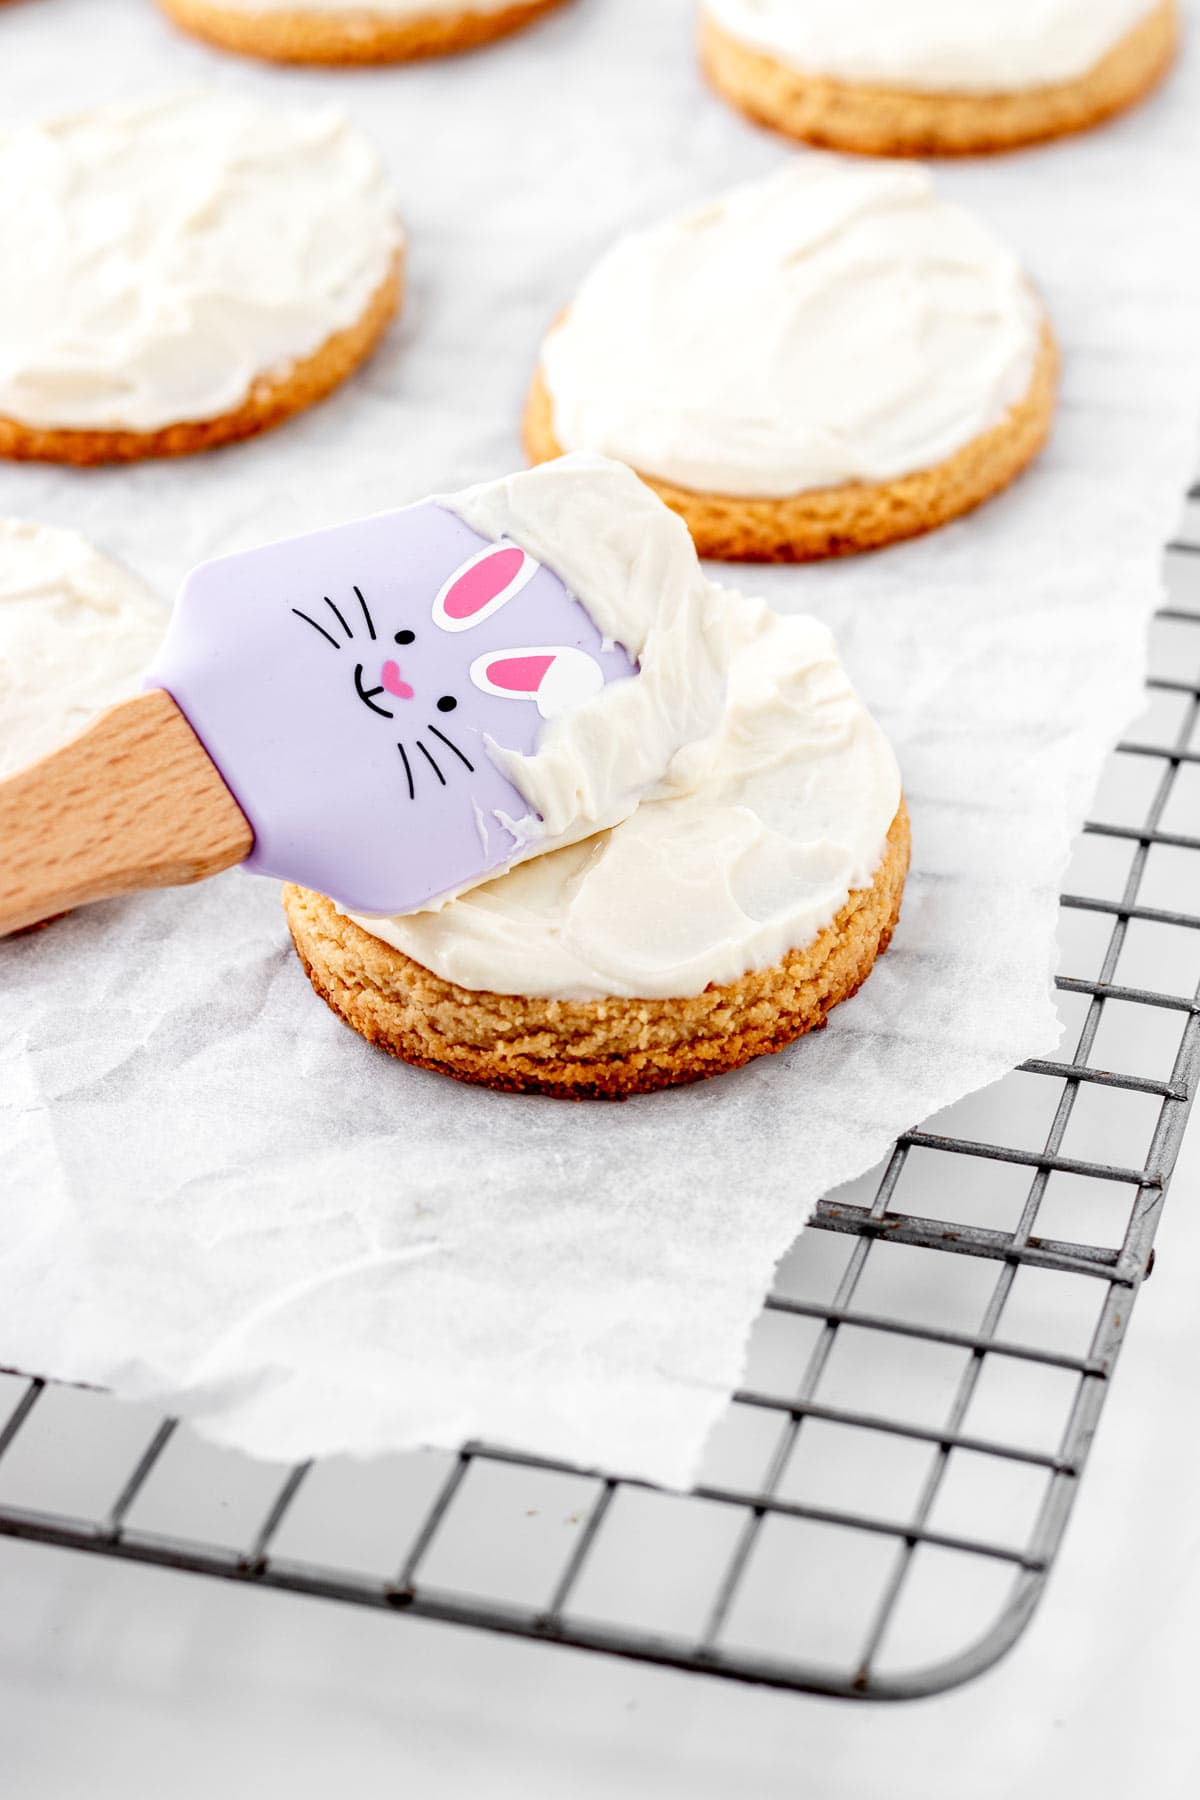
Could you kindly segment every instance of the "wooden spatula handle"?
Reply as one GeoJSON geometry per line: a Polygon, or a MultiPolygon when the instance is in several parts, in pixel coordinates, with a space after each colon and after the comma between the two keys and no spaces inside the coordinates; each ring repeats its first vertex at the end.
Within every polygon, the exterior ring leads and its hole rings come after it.
{"type": "Polygon", "coordinates": [[[253,831],[184,715],[164,690],[152,690],[107,710],[65,746],[0,783],[0,936],[83,903],[140,889],[197,882],[245,859],[253,845],[253,831]]]}

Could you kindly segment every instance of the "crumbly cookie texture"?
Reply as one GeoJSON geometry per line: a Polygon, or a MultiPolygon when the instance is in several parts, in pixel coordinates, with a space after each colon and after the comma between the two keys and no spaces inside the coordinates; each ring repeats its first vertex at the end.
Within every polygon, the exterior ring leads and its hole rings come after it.
{"type": "MultiPolygon", "coordinates": [[[[1000,421],[939,464],[883,483],[855,483],[778,498],[699,493],[638,473],[651,489],[686,522],[701,557],[735,561],[798,562],[816,560],[867,550],[928,532],[973,509],[1009,484],[1034,459],[1048,438],[1054,415],[1059,359],[1052,331],[1046,323],[1028,392],[1000,421]]],[[[524,447],[535,464],[564,454],[554,434],[552,398],[540,371],[534,377],[523,420],[524,447]]]]}
{"type": "Polygon", "coordinates": [[[318,0],[310,9],[300,5],[293,10],[253,12],[225,7],[216,0],[159,0],[164,11],[183,29],[224,49],[283,63],[362,64],[414,60],[467,50],[518,30],[562,4],[564,0],[516,0],[500,10],[476,11],[466,4],[457,9],[394,17],[373,9],[368,0],[356,11],[322,11],[318,0]]]}
{"type": "Polygon", "coordinates": [[[327,338],[313,353],[282,370],[260,375],[238,408],[209,419],[183,421],[154,430],[82,429],[34,426],[0,415],[0,456],[13,460],[55,462],[84,466],[189,454],[213,448],[266,431],[326,397],[372,353],[403,302],[403,252],[398,252],[386,278],[378,287],[358,320],[327,338]]]}
{"type": "Polygon", "coordinates": [[[1180,33],[1175,0],[1163,1],[1121,39],[1090,71],[1075,80],[1008,93],[926,93],[854,84],[791,69],[737,41],[704,15],[700,27],[700,55],[705,72],[714,89],[753,119],[794,138],[833,149],[871,155],[944,156],[997,152],[1083,130],[1135,104],[1159,82],[1172,62],[1180,33]]]}
{"type": "Polygon", "coordinates": [[[614,1098],[694,1082],[737,1068],[759,1055],[779,1051],[798,1037],[825,1024],[832,1007],[855,993],[888,945],[898,920],[910,846],[909,820],[903,801],[888,834],[885,852],[871,886],[852,891],[832,923],[807,948],[791,952],[781,963],[686,999],[570,1001],[468,991],[441,979],[402,953],[371,936],[316,893],[288,885],[282,899],[296,949],[315,991],[359,1034],[407,1062],[501,1091],[545,1094],[569,1099],[614,1098]]]}

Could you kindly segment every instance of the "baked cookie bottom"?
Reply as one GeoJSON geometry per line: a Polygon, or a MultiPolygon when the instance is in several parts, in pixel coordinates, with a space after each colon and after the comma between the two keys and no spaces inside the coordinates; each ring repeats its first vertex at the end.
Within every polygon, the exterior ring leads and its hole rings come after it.
{"type": "Polygon", "coordinates": [[[343,916],[325,897],[288,884],[282,900],[295,946],[316,993],[361,1036],[411,1064],[496,1090],[580,1099],[618,1098],[709,1078],[781,1049],[806,1032],[823,1027],[833,1006],[854,994],[887,948],[898,919],[910,848],[909,818],[903,801],[888,834],[885,853],[871,885],[851,892],[835,919],[807,948],[789,953],[781,963],[686,999],[569,1001],[470,991],[447,982],[343,916]]]}
{"type": "Polygon", "coordinates": [[[1163,0],[1081,78],[1011,93],[927,93],[854,84],[791,69],[732,37],[703,14],[700,29],[700,58],[712,87],[750,117],[790,137],[834,149],[871,155],[944,156],[997,152],[1084,130],[1135,104],[1160,81],[1173,59],[1180,35],[1175,0],[1163,0]]]}
{"type": "Polygon", "coordinates": [[[319,0],[309,10],[300,4],[293,10],[255,13],[225,8],[216,0],[159,0],[160,7],[183,29],[222,48],[282,63],[366,64],[419,59],[466,50],[514,32],[561,4],[564,0],[514,0],[500,11],[472,11],[468,0],[457,9],[394,18],[372,9],[368,0],[355,12],[321,12],[319,0]]]}
{"type": "Polygon", "coordinates": [[[14,460],[56,462],[83,466],[191,454],[242,439],[269,429],[327,396],[370,355],[400,308],[403,296],[403,255],[399,254],[358,320],[327,338],[313,353],[277,372],[257,378],[242,404],[231,412],[206,419],[180,422],[149,431],[39,427],[0,415],[0,457],[14,460]]]}
{"type": "MultiPolygon", "coordinates": [[[[1023,471],[1045,444],[1053,421],[1059,362],[1056,344],[1048,323],[1044,329],[1029,390],[998,423],[937,465],[883,483],[852,483],[780,497],[733,496],[689,490],[636,470],[642,480],[686,522],[700,556],[730,561],[804,562],[869,550],[928,532],[969,511],[1003,489],[1023,471]]],[[[534,377],[523,419],[524,446],[535,464],[564,454],[554,432],[552,400],[540,368],[534,377]]]]}

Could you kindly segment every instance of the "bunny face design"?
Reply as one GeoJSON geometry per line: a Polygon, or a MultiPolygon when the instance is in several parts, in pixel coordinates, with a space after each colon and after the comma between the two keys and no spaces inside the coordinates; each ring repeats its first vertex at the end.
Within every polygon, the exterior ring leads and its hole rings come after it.
{"type": "Polygon", "coordinates": [[[425,608],[404,610],[414,621],[383,637],[362,586],[351,583],[352,602],[322,594],[323,614],[292,607],[293,614],[339,652],[345,646],[355,655],[352,686],[361,705],[401,733],[396,742],[410,801],[416,799],[417,777],[428,767],[442,787],[446,787],[447,752],[473,776],[478,764],[451,731],[451,716],[464,707],[463,719],[454,721],[469,740],[477,736],[480,694],[519,705],[525,718],[496,714],[495,742],[527,754],[536,744],[536,720],[560,718],[596,696],[610,679],[625,678],[637,672],[622,651],[605,650],[588,616],[556,578],[518,545],[503,541],[478,549],[450,571],[425,608]],[[531,644],[508,640],[529,624],[555,627],[576,641],[531,644]],[[514,610],[482,637],[504,643],[471,656],[481,629],[510,606],[514,610]],[[513,606],[539,576],[542,580],[533,605],[513,606]]]}
{"type": "Polygon", "coordinates": [[[205,565],[188,579],[152,680],[174,693],[256,831],[249,867],[314,886],[355,912],[402,912],[477,881],[506,864],[537,829],[526,800],[502,771],[494,751],[535,754],[544,726],[594,699],[608,683],[633,678],[638,670],[622,648],[604,641],[589,614],[553,572],[513,542],[484,540],[447,508],[427,503],[205,565]],[[213,654],[222,634],[241,648],[239,658],[213,654]]]}

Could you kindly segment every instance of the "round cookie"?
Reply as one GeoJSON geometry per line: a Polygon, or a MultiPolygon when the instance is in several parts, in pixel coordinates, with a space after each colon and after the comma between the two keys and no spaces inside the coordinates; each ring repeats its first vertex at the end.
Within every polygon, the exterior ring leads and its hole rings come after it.
{"type": "Polygon", "coordinates": [[[852,891],[832,923],[805,949],[789,953],[780,963],[687,998],[568,1001],[469,991],[441,979],[395,948],[372,936],[321,896],[293,886],[284,887],[284,905],[292,938],[315,992],[360,1035],[409,1063],[494,1089],[575,1099],[614,1098],[690,1083],[728,1072],[761,1055],[781,1050],[801,1035],[824,1026],[833,1007],[855,994],[889,944],[898,920],[909,855],[909,822],[902,805],[888,834],[886,853],[870,886],[852,891]]]}
{"type": "Polygon", "coordinates": [[[966,211],[941,200],[922,168],[812,156],[661,225],[625,238],[596,265],[544,345],[523,416],[526,450],[535,463],[584,448],[626,461],[687,524],[701,555],[732,560],[805,561],[874,548],[939,527],[1000,491],[1034,459],[1050,434],[1059,362],[1051,327],[1015,257],[966,211]]]}
{"type": "Polygon", "coordinates": [[[192,453],[261,432],[320,399],[349,375],[374,348],[401,303],[404,241],[390,184],[371,146],[339,114],[323,109],[289,113],[237,95],[213,92],[104,107],[53,122],[0,132],[0,176],[9,198],[8,242],[23,274],[0,289],[0,456],[84,465],[192,453]]]}
{"type": "Polygon", "coordinates": [[[13,519],[0,519],[0,780],[49,753],[77,734],[96,713],[138,691],[141,674],[158,648],[167,624],[167,609],[137,577],[97,551],[75,532],[13,519]]]}
{"type": "MultiPolygon", "coordinates": [[[[882,547],[932,530],[975,508],[1014,480],[1043,447],[1052,424],[1059,358],[1049,326],[1045,326],[1030,389],[995,425],[938,465],[887,482],[846,484],[783,498],[696,492],[644,474],[641,479],[686,523],[701,555],[721,561],[799,562],[825,559],[882,547]]],[[[552,403],[541,372],[536,373],[523,420],[524,441],[532,462],[544,461],[564,454],[553,432],[552,403]]]]}
{"type": "Polygon", "coordinates": [[[28,521],[0,518],[0,780],[54,750],[79,732],[96,713],[137,692],[141,675],[161,644],[169,610],[138,577],[95,549],[80,534],[28,521]]]}
{"type": "Polygon", "coordinates": [[[314,0],[310,6],[302,0],[158,0],[163,10],[183,29],[222,48],[283,63],[332,64],[367,64],[413,60],[465,51],[517,31],[562,4],[562,0],[435,0],[314,0]]]}
{"type": "Polygon", "coordinates": [[[1178,40],[1178,13],[1172,0],[937,0],[704,0],[700,25],[700,60],[713,87],[748,116],[791,137],[826,147],[865,154],[904,156],[960,155],[1001,151],[1090,128],[1136,103],[1160,81],[1173,60],[1178,40]]]}
{"type": "MultiPolygon", "coordinates": [[[[908,823],[894,754],[847,679],[827,628],[720,587],[704,574],[680,522],[625,470],[593,459],[571,458],[449,499],[479,533],[524,543],[534,534],[537,554],[598,619],[686,618],[685,639],[660,658],[653,711],[669,717],[690,704],[698,668],[710,663],[720,676],[713,707],[692,716],[673,753],[655,756],[657,776],[608,828],[516,863],[499,876],[395,917],[366,917],[293,885],[283,899],[296,947],[316,991],[360,1034],[410,1061],[493,1087],[577,1097],[631,1093],[719,1074],[813,1029],[862,983],[895,927],[908,859],[908,823]]],[[[597,747],[622,706],[619,682],[569,720],[550,721],[528,765],[505,764],[520,790],[543,755],[576,787],[605,774],[597,747]]]]}

